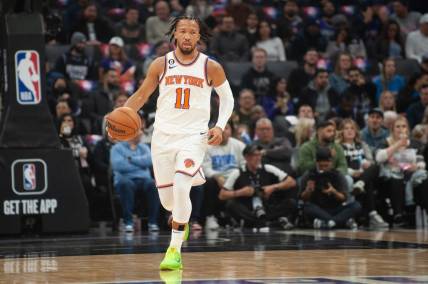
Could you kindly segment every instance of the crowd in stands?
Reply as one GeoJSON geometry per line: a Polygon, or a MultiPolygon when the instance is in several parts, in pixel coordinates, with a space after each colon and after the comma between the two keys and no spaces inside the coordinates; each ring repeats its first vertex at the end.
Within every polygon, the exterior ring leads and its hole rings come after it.
{"type": "MultiPolygon", "coordinates": [[[[144,79],[149,65],[155,58],[173,50],[173,45],[165,35],[172,17],[186,13],[200,17],[212,33],[210,40],[199,44],[198,49],[223,64],[234,91],[236,106],[220,145],[209,147],[203,167],[207,179],[204,185],[193,188],[191,194],[193,208],[191,220],[193,230],[217,229],[221,226],[251,227],[266,233],[272,227],[291,229],[297,226],[331,229],[336,228],[415,226],[416,207],[428,210],[428,146],[428,12],[411,6],[407,0],[306,0],[264,1],[218,0],[166,1],[136,0],[121,1],[107,0],[49,1],[48,11],[61,19],[57,34],[46,34],[47,98],[63,147],[72,149],[90,205],[92,216],[95,220],[99,205],[97,197],[111,187],[119,199],[126,230],[133,230],[133,214],[148,216],[148,229],[155,232],[165,225],[168,215],[161,209],[151,168],[150,145],[157,94],[153,94],[141,112],[143,127],[140,134],[131,141],[114,143],[106,137],[103,117],[115,108],[123,105],[144,79]]],[[[218,100],[213,93],[211,121],[215,123],[218,110],[218,100]]]]}

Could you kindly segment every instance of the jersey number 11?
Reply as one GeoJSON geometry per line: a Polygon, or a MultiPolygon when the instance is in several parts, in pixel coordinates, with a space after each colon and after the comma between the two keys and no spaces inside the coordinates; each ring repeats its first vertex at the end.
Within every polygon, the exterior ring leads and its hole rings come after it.
{"type": "Polygon", "coordinates": [[[176,91],[176,97],[175,108],[180,109],[189,109],[190,105],[189,106],[190,94],[190,88],[185,88],[184,91],[184,97],[183,94],[183,88],[177,88],[176,91]]]}

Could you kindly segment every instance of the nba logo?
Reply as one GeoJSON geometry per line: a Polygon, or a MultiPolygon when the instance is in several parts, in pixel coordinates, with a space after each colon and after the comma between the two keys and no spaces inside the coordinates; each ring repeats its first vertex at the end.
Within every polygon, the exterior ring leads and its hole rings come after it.
{"type": "Polygon", "coordinates": [[[16,86],[17,92],[17,100],[19,104],[26,105],[38,104],[41,100],[41,85],[40,70],[39,55],[37,51],[31,50],[20,50],[15,53],[16,86]]]}
{"type": "Polygon", "coordinates": [[[32,191],[36,189],[36,168],[34,163],[27,163],[23,164],[23,187],[25,191],[32,191]]]}

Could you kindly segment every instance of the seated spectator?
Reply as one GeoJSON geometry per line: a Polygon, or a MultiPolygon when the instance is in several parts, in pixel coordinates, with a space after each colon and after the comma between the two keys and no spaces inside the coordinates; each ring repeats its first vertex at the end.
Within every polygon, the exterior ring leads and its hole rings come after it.
{"type": "Polygon", "coordinates": [[[376,101],[379,101],[380,96],[382,92],[386,90],[390,91],[396,95],[405,87],[405,80],[403,76],[396,74],[396,67],[395,60],[390,58],[383,61],[383,66],[382,73],[373,78],[373,82],[376,86],[376,101]]]}
{"type": "Polygon", "coordinates": [[[336,57],[341,53],[345,52],[350,54],[354,58],[360,57],[361,58],[366,58],[367,54],[366,49],[362,40],[355,35],[352,35],[347,27],[343,27],[336,30],[335,34],[331,41],[329,41],[326,49],[325,56],[331,59],[336,57]]]}
{"type": "Polygon", "coordinates": [[[382,145],[383,141],[387,138],[389,134],[389,130],[381,126],[383,125],[384,114],[382,110],[378,108],[373,108],[368,112],[367,125],[361,132],[361,137],[364,142],[368,145],[373,152],[377,150],[382,145]]]}
{"type": "MultiPolygon", "coordinates": [[[[65,99],[59,99],[55,107],[55,112],[54,121],[56,124],[60,123],[62,116],[66,114],[70,114],[73,115],[72,108],[71,108],[69,100],[65,99]]],[[[90,128],[85,126],[79,118],[75,116],[73,116],[73,120],[74,124],[73,126],[74,132],[80,135],[84,135],[88,133],[90,128]]]]}
{"type": "Polygon", "coordinates": [[[398,117],[398,116],[397,112],[393,111],[385,111],[384,113],[384,117],[382,126],[386,129],[391,129],[392,126],[395,121],[398,117]]]}
{"type": "Polygon", "coordinates": [[[232,127],[228,123],[223,132],[223,139],[221,144],[217,146],[209,146],[202,166],[206,177],[206,182],[204,186],[204,194],[205,204],[204,209],[206,216],[206,229],[218,229],[219,227],[216,216],[218,216],[222,208],[218,195],[226,180],[233,170],[241,167],[245,162],[242,154],[245,144],[238,140],[232,137],[232,127]]]}
{"type": "Polygon", "coordinates": [[[346,119],[342,121],[338,137],[338,143],[340,143],[343,148],[348,167],[348,173],[354,180],[352,195],[353,193],[362,206],[364,215],[369,218],[369,226],[375,228],[387,228],[388,224],[383,219],[376,210],[375,187],[375,183],[378,177],[379,171],[374,162],[372,152],[368,146],[368,145],[361,141],[358,125],[352,120],[346,119]]]}
{"type": "Polygon", "coordinates": [[[111,162],[114,178],[114,186],[117,193],[119,194],[123,211],[123,217],[126,231],[131,233],[134,229],[133,218],[135,198],[137,191],[143,191],[146,200],[145,204],[148,204],[148,231],[160,231],[157,220],[159,213],[160,203],[154,180],[149,172],[152,166],[150,150],[148,146],[139,143],[142,134],[141,130],[136,137],[126,142],[120,142],[114,145],[111,149],[111,162]]]}
{"type": "Polygon", "coordinates": [[[320,25],[321,33],[326,39],[334,38],[335,31],[334,18],[337,18],[336,9],[334,5],[331,1],[324,1],[322,4],[322,16],[320,19],[320,25]]]}
{"type": "Polygon", "coordinates": [[[406,57],[410,59],[415,59],[421,62],[422,56],[428,53],[428,14],[424,14],[420,19],[419,24],[420,24],[419,29],[409,33],[406,40],[406,44],[405,48],[406,52],[406,57]]]}
{"type": "Polygon", "coordinates": [[[169,42],[170,41],[162,40],[158,42],[153,46],[154,52],[155,50],[154,54],[148,57],[144,60],[143,69],[143,77],[145,77],[147,73],[148,69],[150,65],[157,57],[161,57],[166,55],[170,50],[171,52],[171,46],[169,42]]]}
{"type": "Polygon", "coordinates": [[[149,17],[146,21],[145,27],[146,31],[146,39],[150,44],[154,44],[162,40],[169,40],[165,34],[169,31],[170,25],[170,7],[166,1],[158,1],[155,5],[155,13],[156,15],[149,17]]]}
{"type": "Polygon", "coordinates": [[[376,154],[376,160],[380,165],[380,175],[382,179],[380,189],[382,197],[391,199],[390,200],[393,211],[393,223],[398,226],[403,225],[406,221],[404,216],[405,212],[405,207],[412,210],[410,206],[417,204],[422,204],[426,209],[428,193],[427,195],[428,181],[423,158],[421,145],[410,139],[410,130],[406,117],[400,116],[395,121],[391,129],[391,133],[380,147],[376,154]]]}
{"type": "Polygon", "coordinates": [[[251,89],[242,89],[239,94],[238,105],[238,106],[232,115],[232,119],[235,125],[243,124],[248,126],[249,128],[251,125],[251,112],[253,108],[256,104],[254,93],[251,89]]]}
{"type": "Polygon", "coordinates": [[[233,61],[248,61],[249,52],[249,48],[247,40],[245,36],[237,32],[235,27],[234,18],[230,16],[224,16],[221,23],[220,30],[217,34],[214,35],[211,41],[210,50],[211,54],[215,57],[220,61],[224,62],[233,61]]]}
{"type": "Polygon", "coordinates": [[[250,48],[254,46],[257,40],[258,36],[258,28],[259,22],[258,15],[255,13],[250,13],[247,18],[246,21],[246,25],[242,30],[241,28],[240,33],[244,35],[247,39],[250,48]]]}
{"type": "Polygon", "coordinates": [[[330,86],[328,78],[328,72],[324,69],[318,69],[313,80],[302,91],[299,100],[299,105],[305,104],[310,106],[315,112],[315,116],[317,120],[322,121],[331,113],[333,108],[337,106],[339,102],[339,96],[334,89],[330,86]]]}
{"type": "Polygon", "coordinates": [[[56,62],[54,69],[58,72],[64,75],[67,79],[72,80],[94,80],[97,76],[91,59],[85,55],[86,37],[85,35],[79,32],[77,32],[72,34],[71,41],[71,46],[68,52],[64,53],[56,62]]]}
{"type": "Polygon", "coordinates": [[[261,147],[262,161],[265,164],[269,164],[273,165],[282,170],[293,176],[291,165],[292,145],[288,139],[284,137],[275,137],[273,127],[271,121],[267,118],[262,118],[257,121],[255,131],[255,138],[253,144],[257,145],[261,147]]]}
{"type": "Polygon", "coordinates": [[[78,169],[83,187],[84,187],[86,195],[90,202],[93,192],[93,188],[91,182],[91,170],[89,162],[92,159],[89,155],[88,149],[81,135],[78,134],[76,130],[76,119],[69,113],[65,113],[60,116],[58,122],[58,130],[61,144],[63,148],[70,149],[72,150],[72,154],[76,164],[76,168],[78,169]]]}
{"type": "Polygon", "coordinates": [[[420,93],[420,97],[419,101],[412,104],[410,106],[408,109],[407,114],[408,121],[411,129],[416,125],[422,122],[423,117],[426,107],[427,109],[428,103],[428,84],[425,84],[421,86],[419,93],[420,93]]]}
{"type": "Polygon", "coordinates": [[[114,34],[114,31],[107,20],[100,16],[96,3],[90,3],[83,11],[80,19],[76,19],[75,22],[76,23],[72,31],[83,33],[88,40],[88,45],[97,45],[101,43],[107,43],[114,34]]]}
{"type": "Polygon", "coordinates": [[[67,111],[74,113],[79,113],[79,108],[78,103],[75,97],[71,91],[68,82],[62,74],[55,78],[53,82],[51,91],[47,93],[47,100],[52,114],[55,114],[55,110],[58,100],[65,100],[69,102],[71,110],[67,111]]]}
{"type": "Polygon", "coordinates": [[[171,10],[171,16],[173,17],[177,17],[183,14],[184,10],[184,8],[181,4],[179,0],[170,0],[169,2],[171,10]]]}
{"type": "Polygon", "coordinates": [[[410,33],[418,29],[419,23],[421,16],[420,12],[409,11],[409,0],[393,0],[392,5],[394,12],[393,16],[391,14],[391,19],[396,21],[399,25],[404,38],[410,33]]]}
{"type": "Polygon", "coordinates": [[[280,38],[272,36],[272,30],[269,22],[265,20],[259,21],[258,30],[258,39],[255,45],[256,47],[261,48],[265,50],[267,54],[267,61],[286,61],[286,58],[284,46],[280,38]]]}
{"type": "Polygon", "coordinates": [[[120,82],[132,82],[134,79],[134,72],[131,68],[134,66],[132,62],[128,60],[127,56],[124,50],[124,43],[121,37],[112,37],[109,42],[109,50],[107,58],[103,58],[100,63],[99,72],[99,80],[103,81],[103,77],[107,70],[116,70],[116,71],[120,77],[120,82]]]}
{"type": "Polygon", "coordinates": [[[396,97],[392,92],[388,91],[383,91],[380,96],[379,101],[379,107],[383,112],[388,111],[396,111],[396,97]]]}
{"type": "Polygon", "coordinates": [[[244,27],[245,25],[246,20],[249,14],[253,12],[252,8],[249,4],[245,3],[244,4],[242,0],[231,0],[226,7],[225,12],[226,10],[226,14],[233,18],[236,23],[236,26],[240,29],[244,27]]]}
{"type": "MultiPolygon", "coordinates": [[[[362,71],[357,67],[353,67],[349,69],[348,74],[349,84],[348,88],[344,91],[343,95],[349,96],[353,97],[354,107],[357,113],[357,117],[363,117],[369,110],[377,105],[375,97],[376,93],[376,87],[371,81],[367,81],[362,71]]],[[[360,126],[364,126],[364,121],[358,121],[360,126]]]]}
{"type": "Polygon", "coordinates": [[[192,0],[188,6],[186,7],[185,14],[187,15],[191,15],[199,17],[202,21],[203,21],[209,17],[213,11],[213,5],[210,4],[209,1],[205,0],[192,0]]]}
{"type": "MultiPolygon", "coordinates": [[[[290,139],[289,136],[290,132],[294,132],[293,127],[303,118],[309,118],[313,120],[314,118],[314,114],[312,110],[311,106],[303,104],[298,108],[297,117],[293,116],[283,116],[279,115],[274,118],[273,124],[275,135],[278,137],[288,137],[291,142],[295,142],[297,140],[293,139],[290,139]]],[[[295,143],[291,144],[295,145],[295,143]]]]}
{"type": "Polygon", "coordinates": [[[287,90],[293,98],[299,97],[301,90],[302,86],[307,86],[310,81],[313,80],[317,67],[317,63],[319,59],[319,53],[314,49],[309,49],[305,54],[303,60],[303,67],[298,67],[295,69],[293,69],[289,75],[287,85],[287,90]]]}
{"type": "Polygon", "coordinates": [[[110,160],[110,154],[111,148],[114,144],[113,140],[106,133],[102,136],[104,137],[96,143],[93,154],[93,171],[97,187],[103,187],[108,188],[110,183],[113,181],[109,180],[110,160]]]}
{"type": "Polygon", "coordinates": [[[334,73],[331,74],[329,80],[331,87],[339,94],[343,93],[345,89],[349,86],[348,79],[349,70],[352,66],[352,59],[350,55],[346,53],[343,53],[338,56],[335,64],[334,73]]]}
{"type": "Polygon", "coordinates": [[[355,219],[361,210],[361,205],[356,201],[343,205],[347,198],[347,184],[343,175],[335,169],[332,162],[333,158],[330,149],[326,147],[317,147],[316,152],[316,165],[302,180],[303,191],[300,196],[305,203],[304,208],[304,214],[313,221],[313,228],[318,229],[323,228],[332,229],[336,227],[347,227],[351,229],[357,229],[358,226],[355,219]]]}
{"type": "Polygon", "coordinates": [[[337,170],[344,175],[346,175],[348,171],[346,160],[344,155],[343,148],[339,144],[335,143],[336,131],[336,126],[334,122],[328,120],[326,121],[322,121],[317,123],[316,128],[316,133],[315,137],[302,145],[299,150],[299,154],[298,169],[300,174],[304,174],[304,173],[313,169],[316,167],[316,153],[318,147],[327,147],[331,150],[332,154],[332,167],[337,170]]]}
{"type": "Polygon", "coordinates": [[[264,98],[263,102],[263,106],[269,118],[273,119],[277,116],[284,116],[294,114],[294,105],[288,92],[287,91],[287,82],[285,78],[276,78],[273,83],[273,88],[272,93],[264,98]]]}
{"type": "Polygon", "coordinates": [[[327,40],[320,32],[319,24],[319,20],[314,19],[309,17],[305,22],[304,28],[302,32],[291,42],[289,54],[290,54],[289,59],[294,60],[301,61],[305,53],[311,48],[315,49],[319,52],[325,52],[327,44],[327,40]]]}
{"type": "Polygon", "coordinates": [[[389,20],[382,30],[382,32],[376,42],[375,49],[375,57],[378,61],[382,61],[388,58],[396,59],[399,58],[404,58],[404,44],[402,34],[401,35],[399,24],[393,20],[389,20]]]}
{"type": "Polygon", "coordinates": [[[303,21],[299,14],[299,5],[298,1],[294,0],[289,0],[284,3],[283,9],[283,13],[277,22],[277,34],[283,41],[288,43],[294,40],[295,37],[302,31],[303,27],[303,21]]]}
{"type": "Polygon", "coordinates": [[[254,227],[258,227],[261,232],[269,232],[266,221],[275,221],[280,225],[282,229],[292,229],[297,208],[296,195],[296,183],[294,179],[286,173],[274,166],[266,164],[262,164],[262,158],[261,147],[254,145],[247,145],[243,151],[243,153],[246,163],[240,170],[236,169],[232,171],[226,180],[219,194],[219,199],[226,201],[226,209],[233,219],[244,220],[246,226],[254,227]]]}
{"type": "Polygon", "coordinates": [[[294,132],[295,140],[296,141],[291,160],[291,166],[296,173],[298,171],[299,151],[300,147],[305,143],[312,139],[314,135],[315,129],[314,130],[315,121],[313,118],[309,118],[303,117],[298,119],[297,123],[294,128],[294,132]]]}
{"type": "Polygon", "coordinates": [[[247,88],[252,90],[255,94],[257,103],[261,102],[263,97],[268,95],[272,88],[273,82],[275,78],[275,75],[267,69],[267,54],[265,50],[260,48],[253,48],[252,51],[252,68],[245,73],[242,78],[241,82],[241,88],[247,88]]]}
{"type": "Polygon", "coordinates": [[[145,27],[139,23],[139,11],[137,7],[130,6],[126,10],[125,19],[116,25],[116,34],[121,38],[122,38],[125,44],[136,44],[145,41],[145,27]]]}

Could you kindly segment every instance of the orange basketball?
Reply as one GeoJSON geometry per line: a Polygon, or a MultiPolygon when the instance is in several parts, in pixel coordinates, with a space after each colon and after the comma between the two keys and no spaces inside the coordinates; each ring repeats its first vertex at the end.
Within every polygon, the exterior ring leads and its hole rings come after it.
{"type": "Polygon", "coordinates": [[[132,109],[128,107],[119,107],[114,110],[109,114],[107,115],[106,120],[107,129],[110,136],[114,139],[121,141],[126,141],[131,139],[135,137],[141,128],[141,121],[140,117],[137,112],[132,109]]]}

